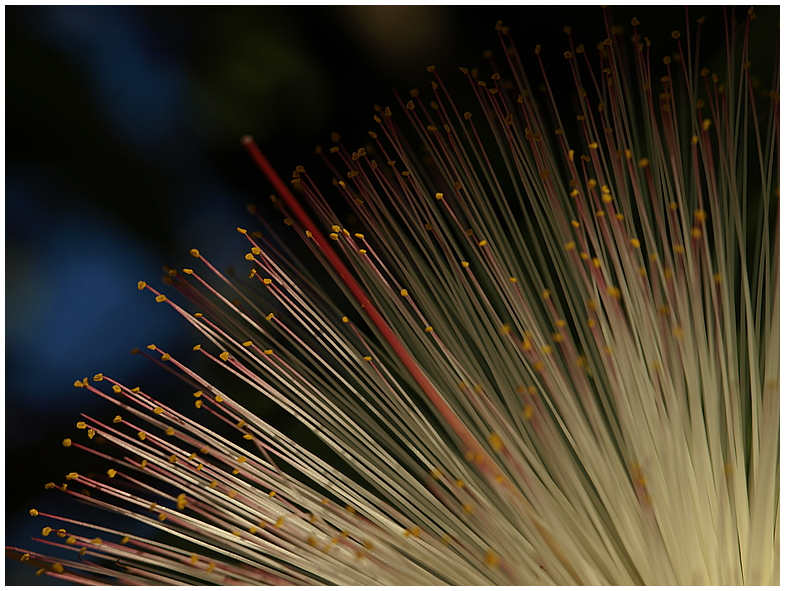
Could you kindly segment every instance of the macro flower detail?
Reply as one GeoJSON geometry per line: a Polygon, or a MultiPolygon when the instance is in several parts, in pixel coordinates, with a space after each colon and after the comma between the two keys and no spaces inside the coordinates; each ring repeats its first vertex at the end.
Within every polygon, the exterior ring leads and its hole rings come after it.
{"type": "Polygon", "coordinates": [[[497,25],[504,58],[487,77],[476,70],[460,70],[476,99],[469,112],[446,91],[451,79],[431,67],[431,88],[399,100],[398,108],[378,108],[368,143],[352,151],[335,135],[330,149],[317,151],[335,179],[329,192],[300,165],[285,183],[249,136],[242,141],[271,184],[291,235],[309,246],[313,258],[295,257],[257,214],[262,230],[236,229],[248,246],[248,275],[224,273],[194,248],[194,267],[168,273],[166,294],[142,281],[137,286],[180,315],[203,336],[191,355],[176,355],[154,344],[139,352],[181,377],[190,389],[175,403],[161,403],[152,391],[101,374],[75,382],[116,407],[115,419],[80,418],[75,436],[63,442],[112,464],[101,474],[71,473],[48,487],[136,523],[133,530],[30,510],[44,528],[36,546],[48,545],[52,554],[9,547],[10,556],[35,564],[43,574],[78,583],[155,584],[519,585],[528,584],[779,584],[778,95],[755,82],[748,56],[755,11],[728,25],[725,68],[717,73],[702,67],[697,47],[701,21],[665,40],[649,41],[636,19],[626,28],[608,25],[607,38],[591,49],[576,45],[568,28],[564,71],[576,88],[574,110],[565,109],[542,66],[542,85],[533,87],[506,27],[497,25]],[[296,418],[326,450],[320,454],[242,402],[241,389],[265,397],[296,418]],[[203,360],[227,374],[221,383],[194,369],[203,360]],[[329,274],[340,293],[331,294],[313,259],[329,274]]]}

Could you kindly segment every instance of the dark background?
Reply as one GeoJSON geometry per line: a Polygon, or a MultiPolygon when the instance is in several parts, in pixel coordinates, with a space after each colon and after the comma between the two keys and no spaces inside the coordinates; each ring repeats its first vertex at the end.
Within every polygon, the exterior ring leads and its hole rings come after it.
{"type": "MultiPolygon", "coordinates": [[[[154,341],[175,353],[189,351],[198,336],[166,307],[156,305],[149,293],[138,293],[135,283],[142,278],[159,289],[162,264],[192,265],[188,250],[197,246],[218,268],[241,262],[247,246],[234,227],[256,227],[244,206],[254,202],[264,209],[270,190],[239,144],[240,135],[250,132],[285,178],[298,163],[311,169],[321,166],[312,151],[315,144],[329,144],[329,133],[339,131],[350,146],[363,144],[372,125],[373,104],[394,104],[393,88],[403,92],[430,83],[425,68],[434,63],[447,83],[461,87],[458,66],[488,68],[481,52],[500,48],[493,24],[503,19],[524,55],[539,43],[552,81],[566,71],[562,54],[568,47],[563,25],[572,25],[576,42],[591,47],[604,37],[602,9],[593,7],[180,7],[6,7],[6,543],[30,547],[29,539],[42,525],[26,515],[30,507],[58,507],[64,497],[42,488],[85,462],[76,451],[62,448],[59,441],[73,434],[80,411],[104,416],[112,411],[87,392],[72,387],[73,380],[101,372],[155,393],[184,390],[151,363],[126,353],[154,341]]],[[[684,8],[614,8],[613,22],[626,24],[637,15],[647,36],[669,42],[672,29],[684,29],[684,8]]],[[[53,579],[33,577],[33,570],[8,563],[6,584],[50,584],[53,579]]],[[[722,34],[722,10],[698,7],[689,17],[708,16],[706,28],[722,34]]],[[[719,36],[705,35],[707,55],[719,36]]]]}

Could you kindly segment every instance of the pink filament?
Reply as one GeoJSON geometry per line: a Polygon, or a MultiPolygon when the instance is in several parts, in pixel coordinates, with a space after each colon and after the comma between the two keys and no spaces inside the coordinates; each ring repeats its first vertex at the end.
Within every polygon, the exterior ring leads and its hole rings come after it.
{"type": "Polygon", "coordinates": [[[304,228],[310,231],[318,247],[400,360],[445,420],[471,452],[480,452],[482,448],[475,438],[443,398],[423,372],[365,293],[362,288],[322,234],[316,230],[316,225],[291,191],[262,153],[251,136],[245,135],[241,141],[254,161],[293,214],[304,228]]]}

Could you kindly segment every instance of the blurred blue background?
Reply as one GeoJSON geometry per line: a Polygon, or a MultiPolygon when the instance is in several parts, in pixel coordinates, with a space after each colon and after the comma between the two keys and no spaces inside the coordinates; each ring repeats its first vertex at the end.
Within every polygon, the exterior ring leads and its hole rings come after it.
{"type": "MultiPolygon", "coordinates": [[[[425,68],[434,63],[448,79],[460,82],[459,66],[483,66],[482,50],[498,48],[494,25],[499,18],[509,25],[522,51],[539,43],[550,50],[549,59],[562,65],[566,39],[561,28],[569,23],[580,41],[590,44],[603,38],[602,11],[593,7],[288,7],[18,6],[6,8],[6,544],[26,546],[41,525],[27,516],[27,509],[61,503],[62,495],[43,494],[43,483],[60,479],[81,461],[59,443],[72,433],[80,412],[111,413],[93,395],[70,386],[75,379],[103,372],[129,384],[154,385],[154,394],[175,386],[170,377],[145,359],[127,356],[129,350],[155,341],[173,352],[188,351],[198,337],[166,306],[156,305],[149,293],[138,293],[135,283],[142,278],[159,289],[163,263],[179,268],[191,262],[188,251],[197,246],[219,269],[241,261],[247,245],[234,230],[235,226],[256,227],[244,207],[251,202],[265,208],[270,189],[244,153],[238,138],[251,132],[276,167],[286,176],[297,164],[318,167],[312,148],[337,130],[352,143],[365,141],[376,103],[393,103],[392,89],[403,91],[429,83],[425,68]]],[[[651,36],[683,27],[684,11],[648,8],[651,36]]],[[[52,578],[34,578],[32,569],[8,562],[6,584],[53,584],[52,578]]],[[[635,14],[645,23],[644,10],[619,10],[614,21],[626,23],[635,14]]]]}

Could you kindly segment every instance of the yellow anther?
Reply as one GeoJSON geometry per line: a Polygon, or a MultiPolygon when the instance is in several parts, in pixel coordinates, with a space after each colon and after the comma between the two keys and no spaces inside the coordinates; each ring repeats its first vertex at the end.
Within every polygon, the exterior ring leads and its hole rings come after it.
{"type": "Polygon", "coordinates": [[[144,441],[146,438],[146,433],[139,431],[137,434],[138,438],[142,441],[144,441]]]}
{"type": "Polygon", "coordinates": [[[117,471],[114,469],[109,469],[108,471],[107,469],[107,474],[109,477],[110,478],[114,478],[115,475],[116,477],[117,471]]]}
{"type": "Polygon", "coordinates": [[[157,303],[161,303],[166,301],[166,296],[162,294],[158,294],[160,295],[156,296],[155,300],[157,303]]]}
{"type": "Polygon", "coordinates": [[[488,441],[494,451],[499,452],[504,448],[503,442],[500,436],[495,432],[493,432],[488,435],[488,441]]]}
{"type": "Polygon", "coordinates": [[[66,480],[73,480],[77,479],[79,475],[78,474],[77,472],[72,472],[68,474],[65,477],[66,480]]]}
{"type": "Polygon", "coordinates": [[[219,357],[222,361],[226,361],[229,359],[230,355],[228,352],[222,352],[219,356],[219,357]]]}
{"type": "Polygon", "coordinates": [[[621,297],[621,292],[618,287],[610,286],[607,289],[607,294],[616,299],[620,299],[621,297]]]}
{"type": "Polygon", "coordinates": [[[113,385],[112,388],[113,392],[117,394],[121,393],[122,392],[122,388],[118,385],[113,385]]]}
{"type": "Polygon", "coordinates": [[[575,242],[569,242],[565,244],[564,248],[569,251],[572,250],[573,250],[577,247],[576,246],[575,242]]]}
{"type": "MultiPolygon", "coordinates": [[[[220,395],[216,395],[214,400],[216,403],[220,403],[223,402],[224,398],[220,395]]],[[[202,452],[205,453],[207,452],[202,452]]]]}
{"type": "Polygon", "coordinates": [[[571,220],[571,224],[574,228],[578,228],[580,227],[580,223],[579,222],[575,220],[571,220]]]}
{"type": "Polygon", "coordinates": [[[489,551],[485,554],[484,561],[486,565],[492,568],[498,566],[500,561],[499,557],[492,551],[489,551]]]}
{"type": "Polygon", "coordinates": [[[424,328],[425,333],[426,332],[431,332],[433,331],[433,327],[432,326],[428,326],[424,328]]]}
{"type": "Polygon", "coordinates": [[[164,412],[164,409],[160,406],[153,409],[154,414],[160,415],[161,414],[164,412]]]}
{"type": "Polygon", "coordinates": [[[370,362],[372,359],[372,357],[370,356],[365,356],[362,358],[366,361],[370,362]]]}
{"type": "Polygon", "coordinates": [[[548,289],[544,289],[541,293],[543,299],[548,300],[550,299],[551,294],[549,290],[548,289]]]}
{"type": "Polygon", "coordinates": [[[137,287],[139,290],[143,290],[147,286],[146,282],[142,281],[140,281],[137,283],[137,287]]]}
{"type": "Polygon", "coordinates": [[[630,244],[635,248],[640,248],[640,241],[637,239],[634,238],[630,240],[630,244]]]}
{"type": "Polygon", "coordinates": [[[175,433],[175,431],[173,427],[169,427],[165,430],[165,434],[168,436],[173,436],[175,433]]]}
{"type": "Polygon", "coordinates": [[[29,515],[35,517],[39,515],[39,512],[35,509],[34,508],[29,510],[29,515]]]}
{"type": "Polygon", "coordinates": [[[400,295],[403,297],[407,297],[409,294],[407,290],[406,289],[402,289],[400,292],[400,295]]]}

